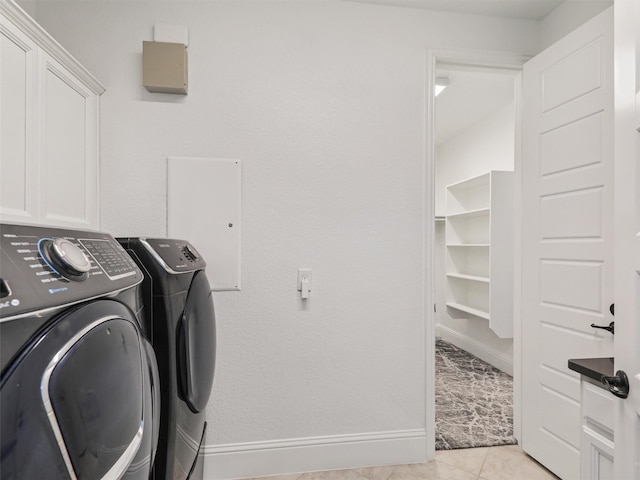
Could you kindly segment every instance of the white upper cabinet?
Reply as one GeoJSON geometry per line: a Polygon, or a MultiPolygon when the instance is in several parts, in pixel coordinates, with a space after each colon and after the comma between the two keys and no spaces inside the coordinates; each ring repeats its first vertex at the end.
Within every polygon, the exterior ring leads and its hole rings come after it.
{"type": "Polygon", "coordinates": [[[0,86],[0,219],[6,222],[40,224],[91,229],[97,229],[99,220],[98,201],[99,147],[98,134],[99,97],[106,89],[15,3],[5,0],[0,0],[0,86]]]}
{"type": "Polygon", "coordinates": [[[34,130],[35,104],[37,93],[36,71],[38,66],[37,45],[25,34],[12,24],[8,22],[4,16],[0,16],[0,175],[0,210],[3,219],[7,218],[28,221],[34,218],[36,208],[33,194],[35,190],[34,169],[35,153],[34,130]]]}

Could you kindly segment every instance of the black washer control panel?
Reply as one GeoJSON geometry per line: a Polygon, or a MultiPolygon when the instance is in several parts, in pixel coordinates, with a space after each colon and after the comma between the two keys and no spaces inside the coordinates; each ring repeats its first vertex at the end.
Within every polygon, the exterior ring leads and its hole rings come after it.
{"type": "Polygon", "coordinates": [[[105,233],[23,225],[0,224],[0,321],[32,312],[75,303],[115,293],[140,283],[143,276],[137,265],[114,238],[105,233]]]}
{"type": "Polygon", "coordinates": [[[105,273],[108,276],[112,279],[122,278],[135,274],[131,266],[136,264],[133,261],[120,245],[112,239],[78,239],[81,244],[105,273]]]}

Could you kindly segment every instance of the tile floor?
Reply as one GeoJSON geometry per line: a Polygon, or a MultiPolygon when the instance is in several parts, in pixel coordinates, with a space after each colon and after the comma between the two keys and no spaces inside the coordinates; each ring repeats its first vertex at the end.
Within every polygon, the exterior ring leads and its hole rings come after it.
{"type": "Polygon", "coordinates": [[[528,456],[517,446],[501,446],[455,450],[436,451],[436,459],[425,464],[403,465],[305,473],[280,476],[261,477],[265,480],[411,480],[415,479],[428,480],[558,480],[558,478],[528,456]]]}

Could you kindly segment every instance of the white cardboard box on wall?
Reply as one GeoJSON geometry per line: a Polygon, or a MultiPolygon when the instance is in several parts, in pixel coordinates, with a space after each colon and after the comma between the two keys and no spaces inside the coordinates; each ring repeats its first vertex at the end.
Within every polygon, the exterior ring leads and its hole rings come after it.
{"type": "Polygon", "coordinates": [[[169,157],[167,163],[167,234],[169,238],[183,239],[191,242],[207,262],[207,274],[213,291],[240,290],[241,208],[241,160],[235,159],[178,157],[169,157]]]}

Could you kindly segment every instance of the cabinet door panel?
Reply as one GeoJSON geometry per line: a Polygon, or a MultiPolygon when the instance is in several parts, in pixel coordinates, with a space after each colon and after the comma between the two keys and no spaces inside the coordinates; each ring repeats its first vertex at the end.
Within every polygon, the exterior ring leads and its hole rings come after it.
{"type": "Polygon", "coordinates": [[[585,480],[615,480],[614,471],[614,447],[612,442],[596,433],[592,431],[587,427],[583,427],[581,453],[581,478],[585,480]]]}
{"type": "Polygon", "coordinates": [[[34,100],[33,78],[37,67],[36,45],[0,15],[0,139],[0,211],[3,217],[17,221],[31,221],[36,215],[35,210],[36,206],[32,200],[36,180],[33,176],[35,172],[31,167],[35,134],[32,123],[34,100]]]}
{"type": "Polygon", "coordinates": [[[85,86],[81,84],[53,59],[43,53],[44,73],[41,87],[44,99],[42,116],[44,125],[43,154],[43,215],[46,222],[70,226],[83,226],[90,227],[96,225],[97,185],[97,146],[95,140],[95,131],[97,123],[97,98],[85,86]]]}

